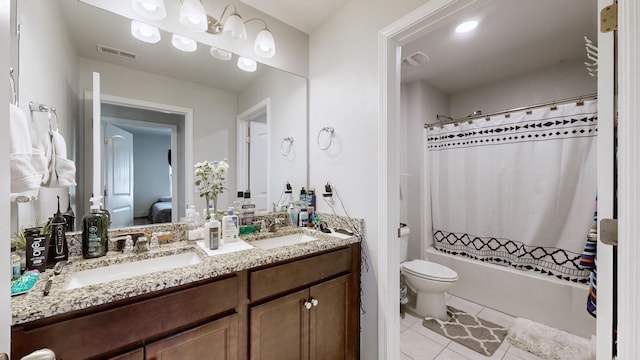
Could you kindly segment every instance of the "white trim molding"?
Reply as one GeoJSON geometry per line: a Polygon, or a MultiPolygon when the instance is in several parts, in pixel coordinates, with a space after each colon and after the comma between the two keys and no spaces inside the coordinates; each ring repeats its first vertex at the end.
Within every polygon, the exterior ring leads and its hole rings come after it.
{"type": "Polygon", "coordinates": [[[429,31],[431,27],[457,10],[472,4],[476,0],[433,0],[424,5],[380,31],[378,44],[379,82],[380,91],[378,125],[378,210],[379,217],[378,228],[379,239],[377,252],[378,256],[377,267],[380,278],[378,285],[378,359],[399,359],[400,349],[399,287],[400,281],[398,248],[397,235],[399,224],[399,198],[398,194],[400,173],[399,164],[400,89],[401,46],[429,31]]]}
{"type": "Polygon", "coordinates": [[[619,154],[618,164],[619,184],[618,214],[619,225],[618,270],[617,276],[618,304],[618,359],[640,359],[640,302],[640,287],[638,283],[640,276],[640,266],[637,261],[640,256],[640,245],[637,238],[640,233],[640,192],[638,188],[640,183],[640,123],[640,66],[638,62],[640,55],[640,6],[636,0],[618,0],[618,108],[619,124],[618,128],[619,154]]]}

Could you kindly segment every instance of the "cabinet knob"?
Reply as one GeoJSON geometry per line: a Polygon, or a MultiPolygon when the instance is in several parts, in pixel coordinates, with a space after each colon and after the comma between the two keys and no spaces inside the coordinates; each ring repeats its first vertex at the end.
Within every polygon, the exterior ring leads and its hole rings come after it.
{"type": "Polygon", "coordinates": [[[307,310],[311,309],[312,305],[312,303],[308,301],[306,301],[305,300],[304,305],[307,310]]]}
{"type": "Polygon", "coordinates": [[[314,307],[318,305],[319,301],[317,299],[313,298],[311,300],[312,307],[313,305],[314,307]]]}

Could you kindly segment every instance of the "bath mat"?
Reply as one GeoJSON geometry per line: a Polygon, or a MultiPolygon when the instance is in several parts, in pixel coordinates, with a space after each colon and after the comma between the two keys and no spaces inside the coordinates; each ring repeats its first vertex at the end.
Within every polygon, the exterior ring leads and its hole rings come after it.
{"type": "Polygon", "coordinates": [[[423,320],[423,326],[485,356],[491,356],[499,347],[507,334],[508,329],[457,309],[451,306],[447,306],[448,321],[443,321],[435,318],[427,317],[423,320]]]}
{"type": "Polygon", "coordinates": [[[523,318],[516,318],[508,333],[507,340],[514,346],[531,353],[545,360],[589,360],[596,359],[595,350],[595,339],[590,340],[523,318]]]}

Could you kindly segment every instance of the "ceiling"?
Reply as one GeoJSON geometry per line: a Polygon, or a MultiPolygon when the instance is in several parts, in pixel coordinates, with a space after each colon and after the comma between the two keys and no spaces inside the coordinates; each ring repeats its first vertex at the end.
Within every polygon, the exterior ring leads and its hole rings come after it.
{"type": "Polygon", "coordinates": [[[429,57],[430,61],[416,67],[402,66],[402,82],[409,82],[422,79],[447,94],[451,94],[484,85],[510,77],[535,71],[555,64],[587,61],[584,36],[588,36],[592,41],[597,39],[597,0],[481,0],[442,23],[425,35],[402,48],[402,58],[420,50],[429,57]],[[459,22],[468,19],[475,19],[480,22],[475,31],[464,34],[455,34],[454,29],[459,22]]]}
{"type": "Polygon", "coordinates": [[[308,34],[312,32],[316,27],[326,21],[326,19],[336,12],[346,4],[349,0],[251,0],[240,0],[240,1],[257,9],[281,21],[290,25],[299,30],[308,34]]]}
{"type": "Polygon", "coordinates": [[[234,92],[239,92],[257,76],[263,71],[274,68],[259,63],[257,72],[251,73],[240,70],[236,65],[237,56],[230,61],[221,61],[209,55],[209,47],[200,45],[194,53],[188,53],[177,50],[171,44],[171,37],[169,33],[161,31],[162,40],[155,44],[148,44],[133,38],[130,33],[130,20],[102,9],[73,0],[57,0],[60,5],[70,33],[79,55],[83,57],[151,73],[158,74],[194,83],[234,92]],[[97,51],[97,44],[103,45],[136,54],[135,60],[115,55],[102,53],[97,51]]]}
{"type": "MultiPolygon", "coordinates": [[[[584,36],[596,40],[596,0],[477,0],[470,6],[432,27],[430,31],[402,48],[402,57],[421,50],[431,60],[417,67],[402,66],[402,81],[407,82],[423,79],[433,86],[448,94],[480,86],[509,77],[535,71],[554,64],[585,61],[584,36]],[[453,33],[453,28],[461,19],[475,18],[481,22],[474,32],[462,35],[453,33]]],[[[152,45],[139,42],[129,34],[130,22],[124,18],[76,1],[60,0],[66,19],[72,19],[69,26],[81,56],[160,74],[231,91],[239,91],[258,74],[239,71],[234,61],[222,62],[208,55],[208,47],[201,46],[195,53],[184,53],[176,50],[170,45],[169,34],[163,33],[163,39],[160,43],[152,45]],[[103,44],[139,54],[135,61],[98,53],[95,44],[103,44]]],[[[240,0],[308,34],[333,14],[341,9],[348,0],[240,0]]],[[[259,64],[259,71],[269,67],[259,64]]]]}

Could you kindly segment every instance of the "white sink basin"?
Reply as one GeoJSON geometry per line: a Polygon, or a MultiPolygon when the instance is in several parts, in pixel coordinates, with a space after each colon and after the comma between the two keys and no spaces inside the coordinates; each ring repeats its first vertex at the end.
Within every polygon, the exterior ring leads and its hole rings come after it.
{"type": "Polygon", "coordinates": [[[151,273],[156,272],[169,270],[185,266],[201,263],[203,261],[198,254],[194,252],[186,252],[178,254],[164,256],[148,259],[118,264],[91,269],[76,272],[72,274],[64,289],[68,290],[96,284],[119,280],[151,273]]]}
{"type": "Polygon", "coordinates": [[[298,234],[293,234],[277,237],[258,240],[253,241],[252,244],[254,246],[261,249],[270,249],[285,246],[293,245],[307,242],[317,240],[317,238],[303,233],[296,233],[298,234]]]}

